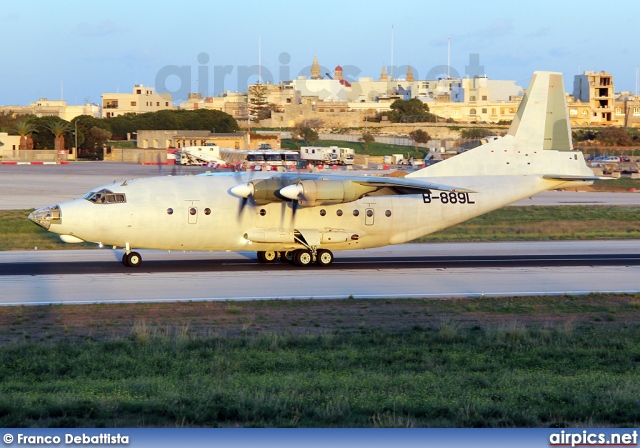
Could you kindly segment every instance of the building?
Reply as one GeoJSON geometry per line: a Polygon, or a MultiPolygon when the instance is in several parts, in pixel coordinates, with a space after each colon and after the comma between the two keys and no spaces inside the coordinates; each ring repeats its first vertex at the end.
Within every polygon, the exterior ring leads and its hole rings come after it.
{"type": "Polygon", "coordinates": [[[5,151],[10,150],[12,151],[19,150],[21,137],[18,135],[9,135],[5,132],[0,132],[0,151],[5,151]]]}
{"type": "Polygon", "coordinates": [[[614,102],[614,111],[617,124],[627,127],[640,127],[640,96],[633,95],[631,92],[621,92],[614,102]]]}
{"type": "Polygon", "coordinates": [[[29,114],[37,117],[50,116],[56,116],[64,120],[69,121],[80,115],[88,115],[96,117],[100,117],[101,113],[99,106],[93,103],[88,103],[84,105],[68,105],[65,100],[49,100],[41,97],[38,101],[31,103],[27,106],[4,106],[0,107],[0,113],[19,115],[29,114]]]}
{"type": "Polygon", "coordinates": [[[586,71],[581,75],[575,75],[574,80],[573,94],[574,102],[588,103],[590,107],[590,119],[588,123],[583,124],[611,124],[615,121],[614,112],[614,89],[613,76],[607,72],[603,71],[597,73],[593,71],[586,71]]]}
{"type": "Polygon", "coordinates": [[[109,118],[129,113],[138,113],[155,112],[161,110],[169,110],[173,109],[171,94],[159,94],[155,93],[154,88],[145,86],[141,84],[136,84],[132,90],[132,93],[104,93],[102,96],[102,107],[103,117],[109,118]]]}
{"type": "Polygon", "coordinates": [[[180,148],[190,146],[199,146],[216,145],[222,148],[241,149],[257,149],[260,143],[268,144],[275,149],[280,149],[281,142],[278,134],[259,135],[253,134],[249,140],[246,132],[232,133],[214,133],[204,130],[189,131],[181,130],[139,130],[137,133],[137,147],[143,149],[151,149],[180,148]]]}
{"type": "Polygon", "coordinates": [[[245,92],[237,92],[225,91],[222,95],[211,97],[205,97],[204,99],[200,93],[190,93],[186,102],[180,103],[180,109],[188,110],[209,109],[222,111],[239,120],[247,118],[248,110],[248,94],[245,92]]]}

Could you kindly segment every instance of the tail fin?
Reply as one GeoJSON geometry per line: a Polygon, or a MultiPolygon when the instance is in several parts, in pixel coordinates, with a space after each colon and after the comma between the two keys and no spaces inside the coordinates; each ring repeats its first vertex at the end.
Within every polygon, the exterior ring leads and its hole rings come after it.
{"type": "Polygon", "coordinates": [[[571,139],[571,131],[561,73],[537,71],[534,75],[519,107],[508,132],[505,136],[439,163],[410,174],[406,177],[483,176],[508,175],[539,175],[548,179],[594,178],[593,173],[587,166],[581,152],[573,150],[571,139]]]}
{"type": "Polygon", "coordinates": [[[540,147],[544,150],[554,150],[567,151],[572,149],[570,124],[561,73],[545,72],[535,72],[511,125],[508,134],[514,137],[522,144],[534,147],[540,147]]]}

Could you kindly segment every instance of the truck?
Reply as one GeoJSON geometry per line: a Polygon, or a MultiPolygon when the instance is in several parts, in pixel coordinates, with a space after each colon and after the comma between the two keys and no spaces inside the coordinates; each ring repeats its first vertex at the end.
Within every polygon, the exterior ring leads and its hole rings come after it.
{"type": "Polygon", "coordinates": [[[198,146],[184,147],[176,153],[176,164],[201,166],[208,165],[225,165],[243,162],[246,158],[248,152],[238,150],[221,148],[216,145],[206,145],[202,146],[198,146]]]}
{"type": "Polygon", "coordinates": [[[351,148],[343,148],[336,146],[325,147],[315,146],[302,146],[300,152],[300,161],[315,165],[354,165],[355,151],[351,148]]]}

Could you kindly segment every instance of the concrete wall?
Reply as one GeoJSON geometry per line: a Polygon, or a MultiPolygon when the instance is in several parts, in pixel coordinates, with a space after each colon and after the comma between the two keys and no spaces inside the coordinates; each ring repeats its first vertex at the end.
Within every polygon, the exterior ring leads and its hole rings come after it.
{"type": "Polygon", "coordinates": [[[1,149],[4,147],[0,147],[0,161],[36,162],[55,162],[68,160],[68,155],[59,155],[55,150],[27,150],[19,151],[21,150],[1,149]]]}

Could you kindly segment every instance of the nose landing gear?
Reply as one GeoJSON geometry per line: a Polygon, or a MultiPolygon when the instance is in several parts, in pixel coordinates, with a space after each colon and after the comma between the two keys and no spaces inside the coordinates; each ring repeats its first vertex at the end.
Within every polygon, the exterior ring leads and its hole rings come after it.
{"type": "Polygon", "coordinates": [[[130,267],[139,267],[142,261],[142,258],[140,254],[136,252],[129,252],[124,254],[122,258],[122,262],[125,266],[130,267]]]}

